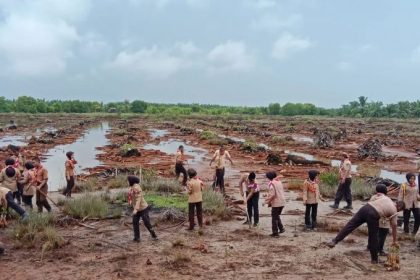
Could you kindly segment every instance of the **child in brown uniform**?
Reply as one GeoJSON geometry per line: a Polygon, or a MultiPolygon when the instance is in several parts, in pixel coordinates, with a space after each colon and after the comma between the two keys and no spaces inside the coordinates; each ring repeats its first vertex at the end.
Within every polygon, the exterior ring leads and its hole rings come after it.
{"type": "MultiPolygon", "coordinates": [[[[367,223],[368,229],[368,245],[371,255],[371,263],[378,264],[378,240],[379,222],[382,217],[390,221],[392,231],[393,243],[397,243],[397,213],[405,208],[404,203],[400,201],[395,204],[390,198],[383,194],[383,192],[377,191],[381,197],[373,201],[370,201],[361,208],[351,219],[337,235],[332,241],[326,244],[331,248],[341,241],[362,224],[367,223]]],[[[379,185],[377,188],[384,188],[379,185]]]]}
{"type": "Polygon", "coordinates": [[[407,235],[409,232],[409,223],[411,212],[413,212],[414,220],[414,226],[412,234],[415,236],[420,226],[420,201],[419,187],[416,183],[415,173],[408,173],[406,176],[407,182],[402,184],[399,191],[398,200],[404,202],[406,206],[403,212],[404,224],[404,231],[407,235]]]}
{"type": "Polygon", "coordinates": [[[66,155],[67,159],[65,163],[65,174],[67,185],[65,190],[62,194],[69,198],[70,198],[72,190],[75,184],[74,175],[75,164],[77,164],[77,162],[74,158],[74,152],[70,151],[66,153],[66,155]]]}
{"type": "Polygon", "coordinates": [[[11,191],[13,195],[13,199],[17,199],[18,203],[19,205],[20,203],[20,196],[18,188],[18,181],[20,178],[20,173],[18,169],[14,167],[15,163],[15,160],[11,158],[7,158],[5,162],[6,167],[0,172],[0,182],[3,187],[7,188],[11,191]],[[11,170],[15,171],[13,173],[14,175],[10,177],[6,175],[6,170],[11,170]]]}
{"type": "Polygon", "coordinates": [[[129,204],[133,206],[133,212],[132,216],[133,224],[134,237],[133,242],[140,242],[140,228],[139,223],[141,217],[145,226],[151,234],[152,239],[157,240],[157,236],[152,227],[149,216],[149,207],[147,203],[144,198],[144,194],[140,186],[140,181],[138,177],[130,175],[127,178],[130,188],[128,196],[129,204]]]}
{"type": "Polygon", "coordinates": [[[49,204],[46,196],[48,195],[48,172],[42,165],[39,158],[35,158],[34,161],[36,183],[35,181],[36,187],[36,204],[38,208],[39,213],[43,212],[43,208],[45,207],[48,212],[51,212],[51,208],[50,204],[49,204]]]}
{"type": "Polygon", "coordinates": [[[319,200],[320,200],[319,181],[318,177],[320,173],[316,170],[310,170],[308,173],[308,179],[305,180],[303,186],[303,203],[306,207],[305,216],[305,222],[306,230],[315,230],[317,225],[317,212],[319,200]]]}
{"type": "Polygon", "coordinates": [[[202,193],[203,183],[200,179],[196,178],[197,173],[194,169],[190,168],[187,172],[190,179],[187,184],[188,192],[189,196],[188,200],[189,208],[189,222],[190,224],[188,230],[194,230],[194,213],[196,209],[199,228],[202,229],[203,224],[202,209],[202,193]]]}
{"type": "Polygon", "coordinates": [[[22,200],[24,204],[28,206],[32,209],[33,207],[32,200],[35,193],[35,189],[36,181],[35,175],[34,166],[32,162],[27,161],[24,165],[25,169],[23,173],[23,178],[20,180],[20,184],[22,184],[23,188],[22,200]]]}
{"type": "Polygon", "coordinates": [[[285,230],[280,217],[281,214],[286,202],[284,192],[283,184],[277,176],[276,172],[272,171],[266,173],[266,176],[269,180],[269,195],[265,201],[271,209],[272,223],[272,232],[271,237],[279,237],[279,233],[284,233],[285,230]]]}

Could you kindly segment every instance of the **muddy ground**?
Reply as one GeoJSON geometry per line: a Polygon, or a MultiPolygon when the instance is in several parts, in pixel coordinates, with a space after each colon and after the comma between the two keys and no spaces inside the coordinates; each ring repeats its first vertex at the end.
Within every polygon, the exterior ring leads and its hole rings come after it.
{"type": "MultiPolygon", "coordinates": [[[[351,217],[330,211],[327,205],[332,202],[323,202],[320,207],[319,218],[322,225],[318,232],[303,232],[303,208],[296,192],[287,191],[288,203],[282,216],[287,231],[278,239],[270,239],[270,209],[261,205],[261,223],[259,227],[250,229],[242,223],[244,218],[242,214],[229,221],[214,221],[205,227],[204,236],[185,231],[186,224],[158,223],[157,230],[160,240],[156,242],[152,241],[142,226],[143,240],[140,244],[133,244],[129,216],[116,220],[92,221],[86,223],[95,229],[77,225],[60,227],[59,231],[69,243],[65,247],[44,254],[35,250],[13,249],[13,241],[5,230],[0,229],[0,240],[7,245],[7,255],[0,258],[0,279],[231,279],[355,279],[378,279],[386,277],[402,277],[406,279],[418,279],[420,259],[420,252],[411,241],[402,241],[402,267],[400,272],[387,272],[383,266],[371,267],[366,249],[367,237],[361,233],[354,234],[334,249],[327,249],[322,243],[331,239],[339,228],[351,217]]],[[[105,165],[85,171],[93,176],[105,169],[118,167],[153,168],[162,176],[173,176],[173,155],[156,150],[143,149],[146,144],[156,144],[173,139],[184,141],[193,147],[208,150],[198,158],[191,157],[190,166],[198,169],[200,177],[209,184],[213,177],[213,171],[208,165],[212,152],[218,147],[216,142],[201,138],[201,130],[210,130],[216,133],[264,144],[284,155],[285,150],[311,154],[320,159],[339,159],[342,151],[348,152],[354,163],[375,166],[379,169],[404,172],[414,171],[420,145],[420,125],[418,121],[336,119],[328,118],[268,118],[216,117],[209,116],[182,118],[107,118],[112,128],[106,136],[110,141],[110,145],[97,148],[103,153],[97,156],[105,165]],[[388,157],[375,161],[371,159],[361,160],[357,158],[357,147],[371,137],[378,137],[384,144],[383,149],[388,157]],[[315,149],[309,139],[313,139],[314,128],[325,129],[337,134],[344,127],[347,137],[336,140],[333,148],[315,149]],[[140,150],[141,156],[133,157],[123,157],[119,154],[121,145],[129,143],[140,150]],[[165,129],[166,135],[154,137],[148,129],[165,129]],[[285,137],[289,140],[280,140],[272,136],[285,137]]],[[[29,137],[36,134],[36,129],[51,126],[66,132],[47,143],[34,142],[25,147],[27,157],[45,154],[48,149],[57,145],[71,143],[77,139],[90,127],[104,120],[99,116],[71,115],[52,115],[31,117],[21,115],[13,117],[18,129],[4,129],[0,136],[20,134],[29,137]]],[[[284,163],[273,166],[266,165],[267,151],[248,152],[243,150],[240,143],[232,141],[226,145],[234,160],[234,166],[228,166],[226,177],[228,196],[239,198],[235,186],[241,172],[256,171],[263,184],[262,174],[268,170],[274,169],[284,175],[286,183],[290,178],[303,178],[308,169],[317,168],[324,170],[331,169],[330,165],[291,165],[284,163]]],[[[11,154],[10,150],[0,151],[1,162],[11,154]]],[[[9,123],[10,115],[1,115],[0,120],[3,124],[9,123]]],[[[355,202],[356,211],[364,202],[355,202]]],[[[60,194],[52,194],[56,199],[60,194]]]]}

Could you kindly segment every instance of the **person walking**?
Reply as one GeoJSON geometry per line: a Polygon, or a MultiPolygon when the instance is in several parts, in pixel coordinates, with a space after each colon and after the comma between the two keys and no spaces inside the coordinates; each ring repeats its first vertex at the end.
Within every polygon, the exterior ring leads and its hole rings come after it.
{"type": "Polygon", "coordinates": [[[279,237],[279,233],[284,233],[285,231],[284,227],[281,220],[280,216],[284,208],[286,202],[285,198],[283,185],[281,181],[277,176],[276,172],[272,171],[266,173],[266,177],[268,178],[269,182],[268,186],[269,188],[269,194],[265,202],[268,204],[268,207],[271,207],[272,225],[272,232],[271,237],[279,237]]]}
{"type": "Polygon", "coordinates": [[[216,176],[215,187],[219,187],[220,191],[224,194],[225,194],[224,180],[226,161],[227,160],[231,161],[230,162],[233,166],[233,162],[230,155],[228,151],[226,151],[224,146],[222,144],[219,149],[215,152],[212,159],[211,160],[209,165],[211,166],[214,161],[215,163],[215,178],[216,176]]]}
{"type": "Polygon", "coordinates": [[[187,172],[184,166],[185,157],[184,154],[184,146],[182,145],[180,145],[176,153],[175,160],[175,171],[177,180],[178,180],[181,173],[183,174],[183,178],[182,185],[185,186],[187,185],[187,181],[188,177],[187,176],[187,172]]]}
{"type": "Polygon", "coordinates": [[[409,232],[409,222],[412,211],[414,218],[414,227],[412,233],[414,237],[417,233],[420,225],[420,201],[419,187],[416,183],[416,177],[414,173],[407,173],[406,176],[407,182],[402,183],[399,191],[398,200],[404,202],[406,207],[403,212],[403,217],[404,231],[407,235],[409,232]]]}
{"type": "Polygon", "coordinates": [[[368,246],[371,256],[371,262],[375,264],[379,263],[378,254],[378,242],[379,220],[382,218],[388,219],[391,225],[393,240],[393,244],[397,243],[397,213],[405,208],[404,202],[399,201],[395,204],[390,198],[383,194],[385,186],[386,185],[379,184],[376,188],[378,193],[382,196],[374,201],[370,201],[361,208],[344,227],[337,235],[334,239],[327,243],[328,247],[332,248],[334,247],[357,228],[367,222],[368,230],[368,246]]]}
{"type": "Polygon", "coordinates": [[[141,217],[145,226],[148,230],[153,240],[157,240],[157,236],[151,224],[149,214],[149,206],[144,198],[144,194],[140,185],[140,180],[137,176],[129,175],[127,179],[130,189],[128,195],[128,200],[129,204],[133,206],[133,211],[132,216],[134,237],[133,242],[140,242],[140,227],[139,223],[141,217]]]}
{"type": "Polygon", "coordinates": [[[344,198],[348,204],[343,209],[349,210],[353,209],[352,204],[352,200],[351,185],[352,181],[351,168],[352,164],[347,153],[343,153],[343,157],[339,169],[340,183],[337,190],[334,203],[333,205],[330,205],[331,208],[338,209],[340,201],[344,198]]]}

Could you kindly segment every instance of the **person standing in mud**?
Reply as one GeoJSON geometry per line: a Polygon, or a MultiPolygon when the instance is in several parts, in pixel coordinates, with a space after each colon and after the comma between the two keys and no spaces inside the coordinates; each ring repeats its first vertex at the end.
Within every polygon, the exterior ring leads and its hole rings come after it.
{"type": "Polygon", "coordinates": [[[230,161],[231,165],[233,165],[233,162],[230,155],[228,151],[227,152],[222,144],[219,149],[215,152],[212,159],[211,160],[209,165],[211,166],[214,161],[215,163],[215,178],[216,176],[215,187],[219,187],[222,193],[225,194],[224,181],[225,169],[226,163],[226,159],[230,161]]]}
{"type": "Polygon", "coordinates": [[[185,162],[184,153],[184,149],[183,145],[180,145],[176,153],[175,160],[175,171],[177,180],[178,180],[181,173],[183,174],[183,178],[182,185],[185,186],[187,185],[187,178],[188,180],[187,172],[184,166],[184,160],[185,162]]]}
{"type": "Polygon", "coordinates": [[[25,169],[23,173],[22,178],[19,183],[23,186],[22,200],[25,205],[32,209],[33,205],[32,201],[35,194],[36,177],[35,175],[34,166],[32,162],[28,161],[26,162],[25,163],[25,169]]]}
{"type": "Polygon", "coordinates": [[[189,226],[188,230],[194,230],[194,213],[196,209],[199,228],[201,231],[203,226],[202,203],[202,199],[203,201],[202,194],[203,182],[196,177],[197,173],[195,169],[190,168],[187,172],[190,179],[187,184],[189,197],[188,198],[189,220],[189,226]]]}
{"type": "Polygon", "coordinates": [[[50,204],[49,204],[47,199],[48,191],[48,172],[43,166],[41,163],[39,158],[38,157],[34,159],[35,173],[36,195],[36,204],[38,208],[39,213],[43,212],[43,208],[45,208],[49,213],[52,210],[50,204]]]}
{"type": "Polygon", "coordinates": [[[65,162],[65,175],[67,184],[66,188],[63,193],[67,198],[71,198],[71,196],[72,190],[75,184],[75,180],[74,175],[75,164],[77,164],[77,162],[74,158],[74,152],[70,151],[66,153],[67,160],[65,162]]]}
{"type": "Polygon", "coordinates": [[[333,240],[327,243],[328,247],[332,248],[346,237],[362,224],[367,223],[368,229],[368,246],[371,256],[371,261],[374,265],[379,263],[378,254],[378,240],[379,222],[382,217],[389,220],[391,225],[393,240],[393,244],[397,244],[397,213],[405,208],[404,202],[399,201],[395,204],[391,199],[384,194],[386,187],[385,185],[380,184],[376,187],[378,194],[382,196],[373,201],[370,201],[361,208],[344,227],[333,240]]]}
{"type": "Polygon", "coordinates": [[[20,172],[17,168],[13,167],[15,166],[15,160],[12,158],[7,158],[5,162],[6,167],[0,172],[0,182],[2,186],[7,188],[12,192],[13,198],[17,200],[17,201],[20,206],[21,201],[21,197],[19,193],[18,186],[18,182],[20,178],[20,172]],[[8,176],[6,172],[9,170],[9,174],[13,172],[13,176],[8,176]]]}
{"type": "Polygon", "coordinates": [[[272,223],[272,232],[271,237],[279,237],[279,233],[284,233],[285,231],[284,227],[281,220],[280,216],[285,205],[286,200],[285,200],[283,184],[277,176],[276,172],[272,171],[266,173],[266,176],[269,181],[269,195],[265,201],[271,209],[272,223]]]}
{"type": "Polygon", "coordinates": [[[305,216],[305,222],[306,230],[315,230],[317,226],[317,213],[319,200],[321,199],[320,195],[319,186],[319,176],[320,172],[317,170],[310,170],[308,173],[308,179],[305,180],[303,186],[303,203],[306,207],[305,216]]]}
{"type": "Polygon", "coordinates": [[[128,195],[128,203],[133,206],[133,210],[132,217],[133,222],[134,242],[140,242],[140,228],[139,223],[141,217],[145,226],[151,234],[152,239],[157,240],[157,236],[151,225],[149,214],[149,207],[147,203],[144,198],[144,194],[140,185],[140,179],[136,176],[131,175],[127,177],[130,188],[128,195]]]}
{"type": "Polygon", "coordinates": [[[256,181],[256,174],[253,172],[243,175],[239,183],[240,192],[242,196],[247,207],[247,219],[243,224],[252,224],[252,217],[254,218],[254,222],[253,227],[257,227],[259,223],[259,204],[260,188],[256,181]]]}
{"type": "Polygon", "coordinates": [[[340,201],[344,198],[346,200],[347,204],[343,209],[349,210],[353,209],[352,205],[352,201],[351,184],[352,183],[351,168],[352,165],[350,161],[349,156],[347,153],[343,153],[343,158],[340,165],[339,169],[340,183],[337,190],[334,203],[333,205],[330,205],[331,208],[338,209],[340,201]]]}
{"type": "MultiPolygon", "coordinates": [[[[18,170],[19,170],[19,176],[22,177],[24,170],[24,165],[25,161],[23,155],[23,150],[22,148],[17,151],[14,157],[13,157],[15,161],[14,167],[18,170]]],[[[23,198],[23,186],[18,179],[17,184],[17,190],[18,188],[17,199],[19,205],[23,198]]]]}
{"type": "Polygon", "coordinates": [[[417,233],[420,226],[420,201],[419,187],[416,183],[416,178],[414,173],[408,173],[406,176],[407,182],[402,184],[399,191],[398,200],[404,202],[406,207],[403,213],[404,232],[407,234],[409,233],[409,223],[411,212],[413,212],[414,220],[414,227],[412,233],[414,237],[417,233]]]}

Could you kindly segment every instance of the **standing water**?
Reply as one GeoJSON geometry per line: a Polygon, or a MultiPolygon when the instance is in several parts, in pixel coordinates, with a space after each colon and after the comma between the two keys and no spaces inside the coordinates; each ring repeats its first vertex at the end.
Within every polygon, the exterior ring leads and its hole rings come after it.
{"type": "Polygon", "coordinates": [[[146,150],[159,150],[167,154],[175,154],[179,146],[182,145],[184,146],[185,155],[189,155],[193,157],[193,158],[188,160],[188,162],[192,164],[202,162],[207,153],[207,150],[196,147],[189,145],[182,141],[172,139],[168,141],[163,141],[158,144],[148,144],[144,146],[145,151],[146,150]]]}
{"type": "Polygon", "coordinates": [[[95,157],[101,152],[95,148],[109,144],[108,140],[105,136],[109,126],[109,122],[102,122],[102,124],[88,129],[85,134],[78,139],[73,143],[54,147],[47,152],[47,157],[43,163],[44,167],[48,170],[49,176],[48,184],[50,191],[57,191],[58,189],[66,186],[65,171],[66,152],[71,151],[75,153],[75,158],[77,162],[75,170],[76,175],[79,173],[83,172],[84,169],[99,166],[103,163],[95,157]]]}

